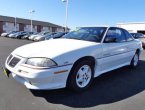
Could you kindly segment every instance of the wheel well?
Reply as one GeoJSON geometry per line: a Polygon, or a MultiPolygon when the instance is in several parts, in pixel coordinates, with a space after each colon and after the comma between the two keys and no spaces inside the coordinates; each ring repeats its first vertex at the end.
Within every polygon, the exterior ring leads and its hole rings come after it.
{"type": "MultiPolygon", "coordinates": [[[[95,67],[96,62],[94,57],[90,56],[86,56],[84,57],[83,57],[79,59],[74,63],[72,68],[71,69],[70,73],[74,70],[75,66],[81,62],[82,61],[86,61],[87,60],[91,61],[93,66],[95,67]]],[[[69,73],[69,76],[68,76],[66,85],[68,85],[68,80],[70,75],[69,73]]]]}
{"type": "Polygon", "coordinates": [[[83,57],[79,59],[74,63],[72,68],[71,71],[73,70],[76,65],[82,61],[87,61],[85,60],[90,61],[91,61],[93,66],[95,67],[95,58],[91,56],[86,56],[84,57],[83,57]]]}
{"type": "Polygon", "coordinates": [[[136,52],[138,54],[140,54],[140,49],[137,49],[136,52]]]}

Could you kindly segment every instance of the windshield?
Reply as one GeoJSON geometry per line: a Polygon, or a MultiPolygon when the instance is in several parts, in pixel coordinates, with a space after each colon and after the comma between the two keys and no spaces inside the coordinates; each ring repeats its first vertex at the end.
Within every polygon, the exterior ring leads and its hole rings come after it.
{"type": "Polygon", "coordinates": [[[57,33],[48,33],[47,36],[53,35],[57,33]]]}
{"type": "Polygon", "coordinates": [[[63,36],[63,38],[72,39],[82,40],[96,42],[101,42],[102,39],[105,32],[107,28],[105,27],[83,27],[85,28],[81,28],[75,31],[73,31],[63,36]]]}
{"type": "Polygon", "coordinates": [[[145,37],[144,34],[138,33],[131,33],[131,35],[135,38],[144,38],[145,37]]]}
{"type": "Polygon", "coordinates": [[[65,33],[63,32],[60,32],[56,33],[54,36],[53,34],[53,38],[55,38],[63,36],[65,33]]]}
{"type": "Polygon", "coordinates": [[[49,33],[50,32],[43,32],[45,31],[38,33],[38,35],[45,35],[49,33]]]}
{"type": "Polygon", "coordinates": [[[17,33],[19,31],[12,31],[10,32],[8,33],[10,34],[17,33]]]}
{"type": "Polygon", "coordinates": [[[52,37],[52,36],[56,34],[57,33],[51,33],[47,34],[46,38],[48,39],[52,37]]]}

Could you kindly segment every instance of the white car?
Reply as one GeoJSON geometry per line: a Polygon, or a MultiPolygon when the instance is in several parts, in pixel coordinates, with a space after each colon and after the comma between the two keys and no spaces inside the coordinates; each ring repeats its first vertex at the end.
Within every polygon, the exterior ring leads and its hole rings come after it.
{"type": "Polygon", "coordinates": [[[48,33],[42,36],[35,37],[34,40],[35,41],[42,41],[49,37],[50,37],[56,34],[55,32],[51,33],[48,33]]]}
{"type": "Polygon", "coordinates": [[[41,31],[43,32],[37,33],[39,34],[31,35],[29,38],[29,40],[33,40],[37,37],[41,37],[49,33],[50,32],[41,31]]]}
{"type": "Polygon", "coordinates": [[[138,66],[139,61],[139,57],[142,50],[142,46],[140,41],[135,39],[125,30],[120,28],[112,27],[83,27],[75,31],[66,34],[63,38],[39,42],[26,45],[18,48],[11,53],[8,57],[5,63],[5,70],[7,74],[11,73],[13,78],[19,82],[20,82],[30,89],[40,90],[51,89],[55,89],[68,87],[76,91],[83,91],[89,87],[93,79],[98,76],[109,71],[128,65],[130,65],[130,67],[134,67],[138,66]]]}
{"type": "Polygon", "coordinates": [[[11,33],[7,36],[10,38],[14,38],[15,36],[20,34],[22,32],[14,32],[16,33],[11,33]]]}
{"type": "Polygon", "coordinates": [[[39,35],[35,34],[34,35],[30,35],[28,39],[31,40],[32,40],[39,35]]]}
{"type": "Polygon", "coordinates": [[[1,34],[2,37],[6,37],[8,34],[8,32],[5,32],[1,34]]]}
{"type": "Polygon", "coordinates": [[[135,39],[139,39],[142,43],[143,50],[144,48],[145,50],[145,35],[141,33],[131,33],[131,34],[135,39]]]}
{"type": "Polygon", "coordinates": [[[11,34],[13,34],[19,31],[12,31],[10,32],[5,32],[0,35],[3,37],[7,37],[11,34]]]}

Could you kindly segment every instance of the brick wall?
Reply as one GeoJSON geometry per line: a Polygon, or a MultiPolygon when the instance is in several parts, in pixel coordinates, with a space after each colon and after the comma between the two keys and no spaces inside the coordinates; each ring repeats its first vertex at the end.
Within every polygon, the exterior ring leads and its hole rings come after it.
{"type": "Polygon", "coordinates": [[[23,24],[19,24],[19,31],[24,31],[24,29],[25,25],[23,24]]]}
{"type": "Polygon", "coordinates": [[[42,29],[41,25],[37,25],[37,32],[41,32],[41,27],[42,29]]]}
{"type": "Polygon", "coordinates": [[[4,22],[0,21],[0,33],[4,32],[3,31],[3,23],[4,22]]]}
{"type": "Polygon", "coordinates": [[[57,31],[55,27],[52,27],[52,32],[56,32],[57,31]]]}

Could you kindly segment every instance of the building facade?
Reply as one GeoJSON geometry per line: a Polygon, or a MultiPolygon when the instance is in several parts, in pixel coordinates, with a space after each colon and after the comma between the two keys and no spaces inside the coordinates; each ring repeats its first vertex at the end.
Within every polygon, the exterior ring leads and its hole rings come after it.
{"type": "Polygon", "coordinates": [[[127,30],[131,33],[141,33],[145,34],[145,22],[137,22],[133,23],[119,23],[118,22],[117,27],[123,28],[127,30]]]}
{"type": "MultiPolygon", "coordinates": [[[[5,16],[0,16],[0,33],[5,32],[16,31],[14,30],[21,31],[31,31],[31,20],[27,19],[18,18],[5,16]],[[16,23],[16,27],[15,25],[16,23]]],[[[52,23],[40,21],[33,20],[33,32],[49,31],[50,32],[64,32],[65,30],[65,28],[63,27],[52,23]]]]}

